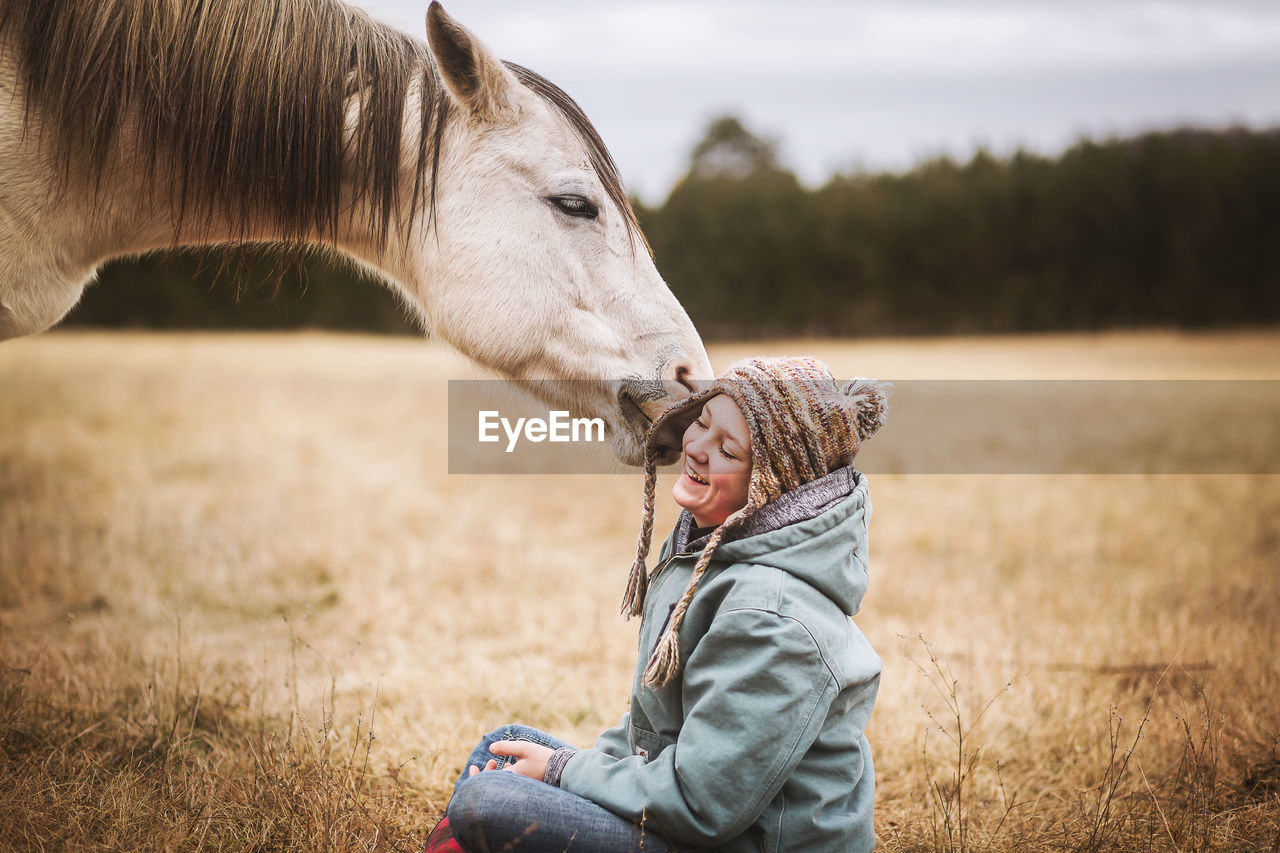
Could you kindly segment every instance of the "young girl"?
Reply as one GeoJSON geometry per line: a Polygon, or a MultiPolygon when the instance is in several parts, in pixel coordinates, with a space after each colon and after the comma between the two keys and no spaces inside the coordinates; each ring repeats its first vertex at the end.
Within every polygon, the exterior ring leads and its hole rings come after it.
{"type": "Polygon", "coordinates": [[[622,612],[643,617],[629,713],[589,749],[576,749],[535,729],[509,725],[487,735],[473,754],[428,849],[447,849],[449,830],[466,851],[663,851],[703,847],[732,851],[870,851],[875,840],[872,824],[874,775],[865,729],[876,697],[881,662],[852,620],[867,586],[867,525],[871,512],[865,477],[851,467],[860,443],[883,426],[886,396],[871,380],[837,383],[825,365],[813,359],[749,359],[734,365],[709,388],[664,412],[649,430],[643,528],[622,612]],[[657,462],[681,449],[683,470],[671,493],[683,510],[652,572],[644,565],[651,539],[657,462]]]}

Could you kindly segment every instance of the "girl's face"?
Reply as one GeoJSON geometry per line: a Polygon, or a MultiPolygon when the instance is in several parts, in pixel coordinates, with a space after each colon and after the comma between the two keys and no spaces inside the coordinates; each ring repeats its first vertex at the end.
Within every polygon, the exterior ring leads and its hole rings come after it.
{"type": "Polygon", "coordinates": [[[719,525],[731,514],[746,504],[752,467],[750,430],[746,420],[731,397],[719,393],[705,403],[700,415],[686,430],[683,437],[683,470],[672,491],[675,502],[690,511],[699,527],[719,525]]]}

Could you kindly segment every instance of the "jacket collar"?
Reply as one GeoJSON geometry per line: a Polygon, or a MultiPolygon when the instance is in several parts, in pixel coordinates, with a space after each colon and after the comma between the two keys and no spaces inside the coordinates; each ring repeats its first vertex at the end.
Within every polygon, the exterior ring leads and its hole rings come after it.
{"type": "MultiPolygon", "coordinates": [[[[749,538],[819,516],[849,495],[858,485],[862,475],[850,465],[835,470],[822,477],[783,494],[750,515],[739,528],[728,533],[722,543],[749,538]]],[[[700,550],[708,543],[710,533],[690,542],[688,537],[695,524],[692,514],[683,509],[677,522],[674,553],[682,554],[700,550]]]]}

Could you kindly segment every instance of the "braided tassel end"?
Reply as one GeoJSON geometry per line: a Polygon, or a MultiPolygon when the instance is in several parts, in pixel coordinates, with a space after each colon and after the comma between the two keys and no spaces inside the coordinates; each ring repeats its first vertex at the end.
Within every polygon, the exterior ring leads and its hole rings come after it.
{"type": "Polygon", "coordinates": [[[657,688],[664,686],[672,680],[679,671],[679,663],[680,653],[678,635],[676,631],[668,629],[664,634],[657,645],[644,671],[643,684],[648,687],[657,688]]]}
{"type": "Polygon", "coordinates": [[[657,449],[651,447],[646,450],[644,470],[645,478],[643,497],[643,510],[641,530],[637,547],[637,555],[632,567],[627,587],[619,613],[626,618],[641,615],[648,584],[648,575],[646,560],[651,545],[657,480],[657,461],[659,453],[657,449]]]}
{"type": "Polygon", "coordinates": [[[626,618],[641,615],[648,584],[648,573],[644,558],[638,558],[632,566],[627,588],[620,609],[620,615],[626,618]]]}

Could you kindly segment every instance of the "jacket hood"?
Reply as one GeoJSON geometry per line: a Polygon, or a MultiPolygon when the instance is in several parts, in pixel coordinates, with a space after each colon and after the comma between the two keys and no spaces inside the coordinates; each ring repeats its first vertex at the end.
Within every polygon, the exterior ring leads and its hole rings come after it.
{"type": "MultiPolygon", "coordinates": [[[[819,590],[850,616],[857,613],[869,582],[867,529],[872,509],[865,475],[848,465],[785,493],[747,517],[739,529],[731,531],[715,550],[712,560],[763,565],[783,570],[819,590]]],[[[673,535],[674,554],[700,549],[709,537],[688,542],[688,534],[695,524],[688,510],[682,511],[673,535]]]]}

